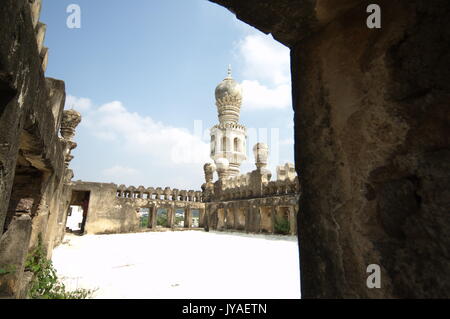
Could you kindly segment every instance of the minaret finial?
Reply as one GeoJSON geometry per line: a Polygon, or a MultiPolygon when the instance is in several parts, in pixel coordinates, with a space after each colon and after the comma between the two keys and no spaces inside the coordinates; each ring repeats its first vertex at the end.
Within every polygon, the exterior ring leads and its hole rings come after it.
{"type": "Polygon", "coordinates": [[[227,78],[232,78],[232,69],[231,64],[229,64],[228,69],[228,74],[227,78]]]}

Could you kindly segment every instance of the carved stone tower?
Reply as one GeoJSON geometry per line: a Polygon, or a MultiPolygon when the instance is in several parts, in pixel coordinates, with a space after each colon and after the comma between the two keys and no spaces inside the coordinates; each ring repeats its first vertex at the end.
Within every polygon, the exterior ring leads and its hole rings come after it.
{"type": "Polygon", "coordinates": [[[247,136],[246,127],[239,124],[240,110],[242,102],[242,87],[232,78],[231,71],[231,66],[228,70],[228,75],[217,87],[215,91],[216,104],[218,111],[219,124],[215,126],[211,129],[211,157],[222,169],[221,174],[221,178],[232,176],[236,176],[240,174],[240,165],[246,158],[246,140],[247,136]],[[223,165],[224,159],[228,160],[228,165],[223,165]]]}

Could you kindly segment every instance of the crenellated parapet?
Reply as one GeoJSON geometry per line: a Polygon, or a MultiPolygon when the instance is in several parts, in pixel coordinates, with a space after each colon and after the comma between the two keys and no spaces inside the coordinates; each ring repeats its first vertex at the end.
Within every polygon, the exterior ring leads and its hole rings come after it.
{"type": "Polygon", "coordinates": [[[44,46],[45,36],[47,29],[47,25],[39,21],[42,5],[42,0],[28,0],[29,3],[32,21],[35,32],[37,46],[41,61],[41,66],[43,71],[45,72],[47,67],[48,61],[48,55],[49,51],[47,47],[44,46]]]}
{"type": "Polygon", "coordinates": [[[159,187],[156,188],[152,187],[145,188],[144,186],[140,186],[136,188],[135,186],[129,186],[121,185],[117,187],[116,197],[126,199],[144,199],[165,201],[182,202],[202,202],[203,198],[203,195],[201,191],[187,190],[172,189],[168,187],[163,188],[159,187]]]}
{"type": "Polygon", "coordinates": [[[229,200],[235,200],[277,196],[292,195],[296,195],[300,193],[300,185],[297,175],[292,179],[288,179],[264,182],[261,177],[260,183],[251,183],[251,173],[243,174],[223,181],[221,189],[214,195],[214,201],[229,200]],[[262,185],[261,190],[258,188],[258,184],[262,185]]]}

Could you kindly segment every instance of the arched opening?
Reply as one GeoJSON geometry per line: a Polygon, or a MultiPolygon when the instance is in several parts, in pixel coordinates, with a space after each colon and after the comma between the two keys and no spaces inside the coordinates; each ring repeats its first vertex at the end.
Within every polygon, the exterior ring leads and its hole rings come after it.
{"type": "Polygon", "coordinates": [[[139,211],[139,219],[140,219],[139,223],[139,227],[142,229],[150,228],[151,227],[150,222],[151,222],[150,217],[150,209],[148,208],[140,208],[139,211]]]}
{"type": "Polygon", "coordinates": [[[180,208],[175,210],[174,223],[174,227],[177,228],[184,228],[185,226],[185,215],[186,217],[185,209],[182,209],[180,208]]]}
{"type": "Polygon", "coordinates": [[[159,228],[166,228],[170,227],[169,220],[168,221],[169,216],[168,215],[168,209],[166,208],[158,208],[156,214],[156,226],[159,228]]]}
{"type": "Polygon", "coordinates": [[[291,229],[289,213],[289,207],[277,207],[276,212],[274,223],[274,232],[277,234],[287,235],[290,234],[291,229]]]}
{"type": "Polygon", "coordinates": [[[229,229],[233,229],[235,226],[235,221],[234,210],[233,208],[229,208],[227,209],[226,210],[226,228],[229,229]]]}
{"type": "Polygon", "coordinates": [[[216,152],[216,137],[217,136],[213,135],[211,137],[211,142],[210,147],[211,149],[210,156],[214,156],[214,155],[216,152]]]}
{"type": "Polygon", "coordinates": [[[222,149],[221,148],[222,152],[225,152],[229,150],[228,144],[228,140],[227,137],[223,136],[225,137],[222,137],[222,141],[221,145],[222,149]]]}
{"type": "Polygon", "coordinates": [[[237,217],[236,224],[236,229],[239,230],[245,230],[246,224],[246,209],[244,208],[237,208],[236,213],[237,214],[236,219],[237,217]]]}
{"type": "Polygon", "coordinates": [[[197,209],[192,209],[191,214],[191,227],[194,228],[199,228],[200,226],[200,211],[197,209]]]}
{"type": "Polygon", "coordinates": [[[66,223],[66,231],[71,232],[82,235],[86,232],[86,225],[89,211],[90,193],[89,191],[80,191],[74,190],[71,197],[66,223]]]}
{"type": "Polygon", "coordinates": [[[234,152],[241,152],[240,142],[239,138],[236,137],[234,140],[234,152]]]}

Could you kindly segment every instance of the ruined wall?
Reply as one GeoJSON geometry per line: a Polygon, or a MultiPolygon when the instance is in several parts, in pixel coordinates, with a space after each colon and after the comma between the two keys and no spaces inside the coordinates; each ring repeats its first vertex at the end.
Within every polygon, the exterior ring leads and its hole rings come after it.
{"type": "Polygon", "coordinates": [[[205,219],[201,221],[201,226],[213,230],[228,230],[244,231],[250,233],[288,234],[293,235],[297,234],[297,218],[299,210],[298,202],[301,191],[299,181],[293,164],[289,163],[277,167],[277,179],[272,181],[272,173],[267,167],[269,151],[268,146],[263,143],[258,143],[254,148],[256,169],[250,173],[233,176],[223,174],[227,167],[216,161],[216,165],[209,163],[205,164],[204,169],[206,183],[202,184],[203,194],[202,198],[205,203],[206,210],[205,219]],[[220,179],[213,183],[213,174],[217,170],[220,179]]]}
{"type": "MultiPolygon", "coordinates": [[[[90,192],[89,206],[86,223],[85,234],[104,234],[136,232],[140,230],[140,223],[139,210],[145,208],[149,209],[150,216],[149,221],[148,228],[156,229],[156,216],[158,208],[165,208],[169,210],[169,227],[173,227],[174,215],[176,209],[184,209],[186,220],[190,218],[191,209],[197,209],[203,215],[205,206],[201,201],[201,192],[190,191],[165,188],[145,188],[141,186],[137,188],[132,186],[128,187],[121,185],[78,181],[72,183],[70,190],[71,194],[75,192],[90,192]]],[[[75,199],[73,195],[70,203],[73,204],[75,199]]],[[[186,228],[191,228],[190,224],[186,223],[186,228]]]]}
{"type": "Polygon", "coordinates": [[[303,192],[300,201],[299,228],[302,298],[329,297],[333,298],[350,297],[449,297],[450,287],[450,214],[450,197],[448,191],[450,184],[450,113],[450,32],[447,24],[450,18],[450,4],[447,0],[347,1],[296,1],[292,0],[262,1],[212,0],[229,8],[241,19],[265,32],[272,32],[275,38],[291,48],[293,101],[295,114],[296,167],[303,192]],[[368,3],[378,3],[382,10],[382,29],[368,29],[366,25],[368,3]],[[368,289],[366,268],[370,264],[380,264],[382,271],[382,289],[368,289]]]}
{"type": "Polygon", "coordinates": [[[65,98],[65,87],[62,81],[46,78],[44,74],[47,62],[48,50],[43,45],[46,26],[39,21],[40,1],[16,0],[3,0],[0,12],[0,197],[0,268],[14,266],[17,271],[12,278],[0,277],[0,296],[10,298],[21,297],[25,283],[22,279],[31,279],[23,274],[23,263],[29,249],[36,245],[37,239],[40,233],[50,255],[55,242],[55,235],[62,226],[57,223],[61,211],[60,206],[66,172],[64,164],[64,145],[58,134],[65,98]]]}
{"type": "Polygon", "coordinates": [[[124,233],[137,231],[139,228],[139,218],[135,208],[128,203],[121,203],[116,199],[117,185],[111,184],[84,182],[75,182],[71,187],[71,194],[75,191],[81,191],[90,192],[89,203],[85,231],[86,234],[101,234],[124,233]]]}

